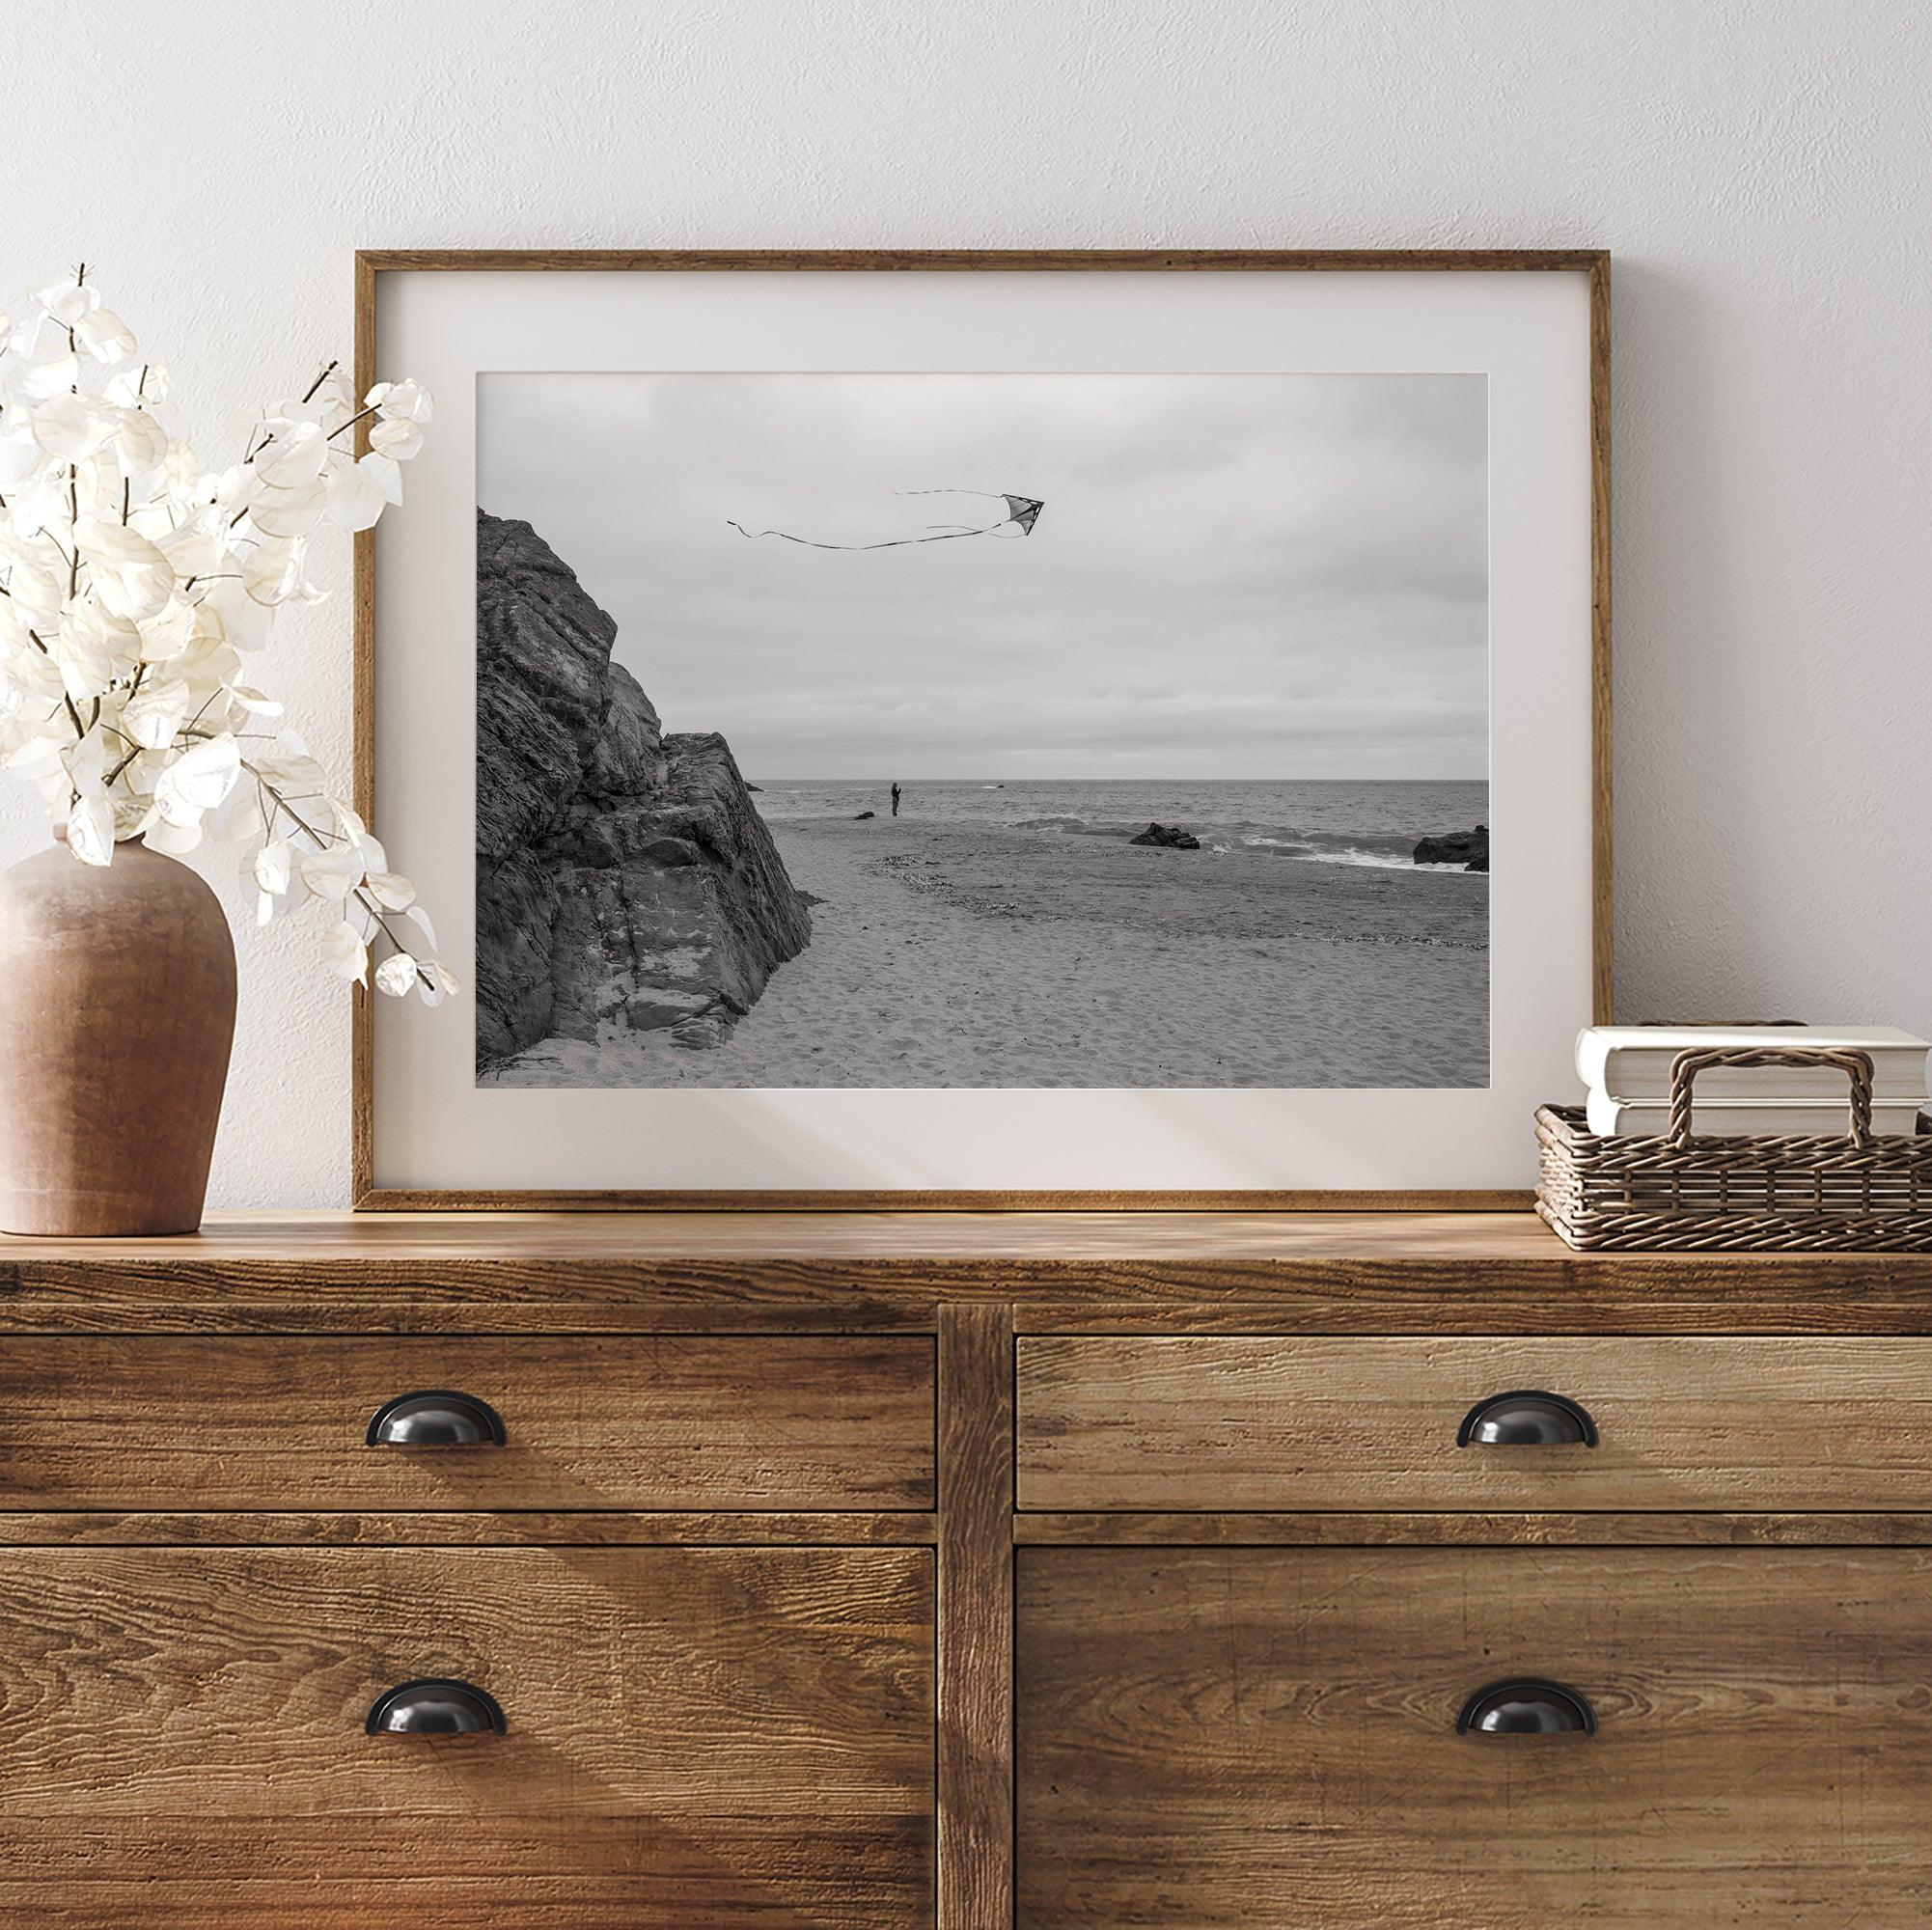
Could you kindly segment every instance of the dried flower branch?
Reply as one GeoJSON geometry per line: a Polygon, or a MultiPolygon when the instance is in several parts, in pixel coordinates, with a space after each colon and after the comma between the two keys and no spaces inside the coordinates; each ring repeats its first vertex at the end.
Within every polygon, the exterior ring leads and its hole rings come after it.
{"type": "Polygon", "coordinates": [[[242,677],[243,656],[268,643],[280,608],[322,598],[304,573],[309,540],[323,526],[364,531],[401,497],[401,465],[419,452],[433,401],[415,381],[376,385],[356,406],[328,363],[299,399],[259,410],[241,461],[219,473],[203,470],[189,442],[172,433],[161,412],[172,387],[165,369],[140,360],[133,333],[102,304],[85,270],[41,291],[17,333],[0,315],[0,765],[41,787],[77,861],[108,866],[118,842],[140,837],[161,853],[184,855],[209,838],[239,841],[263,925],[293,902],[317,901],[335,917],[321,937],[324,960],[345,978],[368,983],[373,946],[389,948],[373,974],[377,989],[400,997],[415,988],[432,1006],[458,987],[434,955],[434,931],[408,879],[389,869],[385,851],[293,732],[280,727],[282,706],[242,677]],[[367,423],[368,453],[355,455],[353,429],[367,423]]]}

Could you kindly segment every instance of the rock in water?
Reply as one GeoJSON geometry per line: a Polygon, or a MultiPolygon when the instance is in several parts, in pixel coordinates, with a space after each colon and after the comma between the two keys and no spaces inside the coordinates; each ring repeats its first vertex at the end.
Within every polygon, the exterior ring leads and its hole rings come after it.
{"type": "Polygon", "coordinates": [[[1163,826],[1156,822],[1150,822],[1145,832],[1135,836],[1127,841],[1134,845],[1184,849],[1201,849],[1199,839],[1178,827],[1163,826]]]}
{"type": "Polygon", "coordinates": [[[609,661],[617,627],[529,525],[478,512],[477,1054],[480,1071],[546,1036],[595,1041],[600,1024],[615,1017],[637,1029],[685,1027],[684,1039],[720,1039],[759,997],[771,972],[810,942],[810,920],[722,736],[662,734],[658,715],[631,675],[609,661]]]}
{"type": "Polygon", "coordinates": [[[1471,832],[1422,838],[1414,847],[1413,862],[1419,865],[1462,865],[1466,870],[1487,872],[1489,868],[1489,845],[1486,826],[1478,824],[1471,832]]]}

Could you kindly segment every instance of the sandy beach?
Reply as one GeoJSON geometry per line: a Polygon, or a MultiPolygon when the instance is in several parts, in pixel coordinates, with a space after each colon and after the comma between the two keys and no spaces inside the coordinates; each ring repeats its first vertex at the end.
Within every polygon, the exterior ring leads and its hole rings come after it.
{"type": "Polygon", "coordinates": [[[488,1083],[501,1086],[805,1087],[1456,1087],[1487,1082],[1488,878],[1476,874],[1133,846],[1121,839],[885,816],[873,819],[777,818],[769,826],[794,884],[813,897],[813,939],[719,1046],[694,1050],[660,1033],[612,1026],[598,1042],[546,1039],[499,1068],[488,1083]]]}

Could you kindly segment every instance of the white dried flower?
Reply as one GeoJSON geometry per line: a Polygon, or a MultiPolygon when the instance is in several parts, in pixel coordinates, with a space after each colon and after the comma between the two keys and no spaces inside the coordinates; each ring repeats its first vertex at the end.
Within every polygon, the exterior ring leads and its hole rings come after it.
{"type": "Polygon", "coordinates": [[[143,836],[153,849],[185,854],[207,838],[239,839],[262,923],[298,900],[320,899],[336,914],[322,936],[323,962],[340,975],[369,983],[372,942],[389,950],[372,976],[380,991],[436,1004],[455,990],[414,891],[292,731],[276,730],[283,706],[240,675],[240,653],[268,644],[279,609],[324,594],[307,576],[308,544],[325,527],[360,532],[401,498],[401,465],[417,454],[433,412],[430,395],[413,380],[375,386],[358,412],[331,363],[303,393],[254,412],[240,461],[207,470],[166,412],[172,382],[83,272],[41,290],[14,329],[0,315],[0,766],[41,788],[77,861],[106,866],[117,842],[143,836]],[[365,422],[370,448],[358,456],[352,430],[365,422]]]}

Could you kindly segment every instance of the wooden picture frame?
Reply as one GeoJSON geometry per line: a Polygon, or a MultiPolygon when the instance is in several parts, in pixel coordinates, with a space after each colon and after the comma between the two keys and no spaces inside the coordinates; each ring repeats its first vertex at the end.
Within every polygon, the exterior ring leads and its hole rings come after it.
{"type": "MultiPolygon", "coordinates": [[[[1584,277],[1587,287],[1588,429],[1590,1020],[1606,1023],[1612,1012],[1610,376],[1610,255],[1595,249],[1523,250],[668,251],[600,250],[518,251],[390,249],[356,255],[354,345],[358,395],[377,380],[378,301],[384,278],[405,274],[756,273],[1022,273],[1065,274],[1391,272],[1564,274],[1584,277]]],[[[891,1191],[415,1188],[377,1184],[373,999],[358,987],[352,1021],[352,1201],[357,1210],[959,1211],[963,1212],[1304,1210],[1502,1211],[1526,1207],[1531,1196],[1523,1190],[1001,1190],[891,1191]]],[[[380,824],[375,785],[376,591],[374,532],[355,538],[353,605],[354,805],[380,824]]]]}

